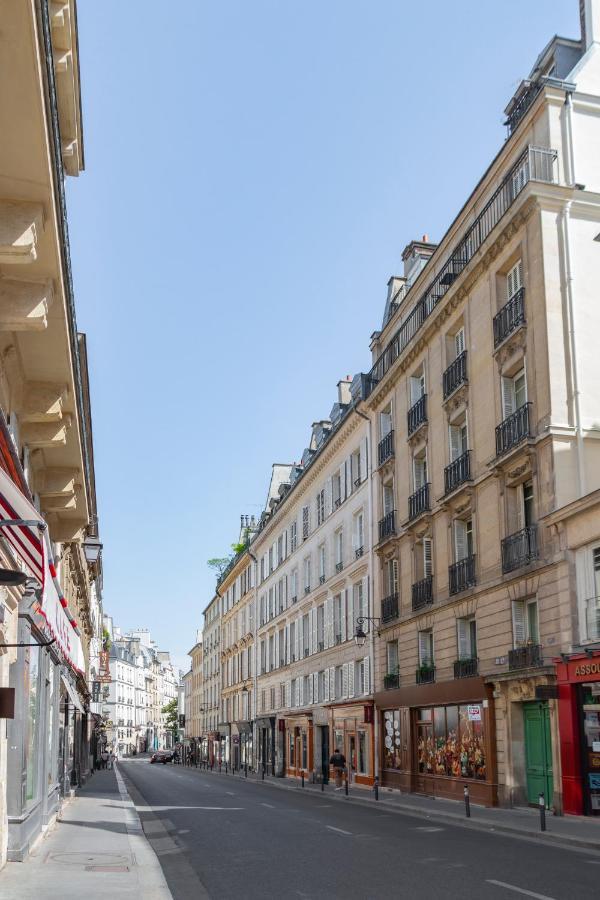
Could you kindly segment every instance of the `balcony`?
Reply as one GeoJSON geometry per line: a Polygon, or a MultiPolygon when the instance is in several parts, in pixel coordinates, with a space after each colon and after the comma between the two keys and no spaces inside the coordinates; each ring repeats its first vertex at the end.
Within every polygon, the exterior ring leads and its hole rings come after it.
{"type": "Polygon", "coordinates": [[[304,590],[305,595],[307,595],[309,594],[311,589],[310,586],[311,585],[305,585],[304,590]]]}
{"type": "Polygon", "coordinates": [[[451,595],[458,593],[476,585],[475,562],[477,557],[473,554],[449,566],[449,591],[451,595]]]}
{"type": "Polygon", "coordinates": [[[398,593],[396,592],[382,600],[381,606],[382,616],[382,623],[386,623],[399,616],[399,612],[398,593]]]}
{"type": "Polygon", "coordinates": [[[502,571],[506,574],[516,570],[538,559],[537,525],[530,525],[503,539],[501,543],[502,571]]]}
{"type": "Polygon", "coordinates": [[[532,643],[521,647],[509,650],[508,655],[508,660],[509,670],[514,670],[528,668],[539,667],[543,665],[543,654],[541,645],[532,643]]]}
{"type": "Polygon", "coordinates": [[[530,403],[525,403],[496,427],[496,455],[500,456],[518,445],[531,436],[530,431],[530,403]]]}
{"type": "Polygon", "coordinates": [[[337,645],[341,644],[342,640],[342,636],[341,632],[339,632],[334,634],[334,641],[336,645],[337,645]]]}
{"type": "Polygon", "coordinates": [[[412,584],[412,607],[413,611],[417,611],[433,603],[433,575],[429,575],[424,578],[412,584]]]}
{"type": "Polygon", "coordinates": [[[416,671],[416,684],[429,684],[435,682],[435,666],[427,664],[428,665],[423,664],[416,671]]]}
{"type": "Polygon", "coordinates": [[[443,374],[443,399],[445,400],[449,397],[463,384],[467,382],[467,352],[465,349],[448,367],[443,374]]]}
{"type": "Polygon", "coordinates": [[[470,450],[467,450],[445,467],[444,472],[445,495],[449,494],[462,484],[471,480],[470,450]]]}
{"type": "Polygon", "coordinates": [[[357,559],[361,558],[364,554],[364,546],[361,546],[355,549],[355,559],[357,559]]]}
{"type": "Polygon", "coordinates": [[[468,659],[462,659],[454,661],[454,679],[474,677],[478,675],[478,658],[472,658],[468,659]]]}
{"type": "Polygon", "coordinates": [[[303,653],[304,651],[304,658],[306,658],[309,656],[310,652],[309,648],[307,647],[305,647],[303,653]]]}
{"type": "Polygon", "coordinates": [[[430,483],[427,482],[409,497],[409,520],[412,520],[416,518],[424,512],[430,510],[430,483]]]}
{"type": "MultiPolygon", "coordinates": [[[[298,599],[297,596],[292,596],[291,599],[291,603],[294,604],[296,603],[298,599]]],[[[264,624],[264,621],[263,623],[260,624],[264,624]]]]}
{"type": "Polygon", "coordinates": [[[343,567],[343,563],[344,562],[340,561],[336,563],[335,568],[336,573],[340,573],[342,571],[343,567]]]}
{"type": "Polygon", "coordinates": [[[318,642],[318,652],[322,652],[324,649],[324,642],[325,641],[321,640],[319,641],[318,642]]]}
{"type": "Polygon", "coordinates": [[[384,676],[384,689],[387,690],[395,689],[399,688],[399,673],[389,673],[384,676]]]}
{"type": "Polygon", "coordinates": [[[379,541],[382,541],[391,536],[395,535],[396,531],[395,522],[395,511],[393,510],[385,515],[378,523],[379,537],[379,541]]]}
{"type": "Polygon", "coordinates": [[[322,585],[325,583],[326,578],[325,574],[323,574],[319,576],[319,584],[322,585]]]}
{"type": "Polygon", "coordinates": [[[413,405],[408,411],[407,416],[407,423],[408,435],[409,437],[423,424],[427,422],[427,394],[423,394],[413,405]]]}
{"type": "Polygon", "coordinates": [[[494,317],[493,321],[494,341],[494,349],[496,349],[505,339],[525,322],[524,297],[524,288],[522,287],[500,310],[494,317]]]}
{"type": "Polygon", "coordinates": [[[509,136],[512,135],[542,88],[544,83],[541,79],[534,82],[525,82],[522,90],[519,95],[514,97],[510,104],[510,111],[504,124],[507,126],[509,136]]]}
{"type": "Polygon", "coordinates": [[[378,443],[378,465],[381,466],[394,455],[394,431],[392,430],[378,443]]]}

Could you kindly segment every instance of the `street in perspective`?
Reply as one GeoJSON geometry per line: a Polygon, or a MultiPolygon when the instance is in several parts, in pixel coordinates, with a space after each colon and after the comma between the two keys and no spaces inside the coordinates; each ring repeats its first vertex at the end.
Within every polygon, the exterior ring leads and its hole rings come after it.
{"type": "Polygon", "coordinates": [[[182,0],[166,9],[155,1],[0,0],[0,582],[0,900],[337,898],[600,899],[600,0],[538,0],[414,7],[391,0],[288,3],[182,0]]]}

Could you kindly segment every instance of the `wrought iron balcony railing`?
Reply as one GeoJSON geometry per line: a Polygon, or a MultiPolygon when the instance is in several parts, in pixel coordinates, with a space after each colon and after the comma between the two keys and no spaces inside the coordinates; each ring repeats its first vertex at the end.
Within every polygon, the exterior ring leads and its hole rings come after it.
{"type": "Polygon", "coordinates": [[[449,494],[460,485],[471,480],[471,474],[470,457],[471,451],[467,450],[444,468],[444,474],[445,494],[449,494]]]}
{"type": "Polygon", "coordinates": [[[344,562],[340,561],[336,563],[335,567],[336,573],[338,573],[342,571],[343,567],[343,563],[344,562]]]}
{"type": "Polygon", "coordinates": [[[364,554],[364,547],[362,544],[361,546],[356,548],[355,551],[355,559],[357,559],[363,556],[364,554]]]}
{"type": "Polygon", "coordinates": [[[532,643],[521,647],[509,650],[508,659],[509,670],[538,667],[543,665],[543,650],[541,645],[532,643]]]}
{"type": "Polygon", "coordinates": [[[408,411],[407,416],[407,422],[408,436],[412,435],[423,423],[427,422],[427,394],[423,394],[413,405],[408,411]]]}
{"type": "Polygon", "coordinates": [[[433,577],[430,575],[412,584],[412,607],[413,611],[417,611],[428,605],[433,604],[433,577]]]}
{"type": "Polygon", "coordinates": [[[430,483],[427,482],[409,497],[409,520],[413,520],[422,513],[430,509],[430,483]]]}
{"type": "Polygon", "coordinates": [[[465,349],[448,367],[443,374],[443,396],[444,400],[451,396],[457,388],[468,380],[467,375],[467,352],[465,349]]]}
{"type": "Polygon", "coordinates": [[[518,445],[531,436],[530,431],[530,403],[525,403],[496,427],[496,455],[499,456],[518,445]]]}
{"type": "Polygon", "coordinates": [[[502,570],[505,574],[516,570],[538,559],[539,553],[538,546],[537,527],[534,523],[503,539],[501,543],[502,570]]]}
{"type": "Polygon", "coordinates": [[[396,689],[399,687],[399,683],[400,679],[399,673],[389,673],[384,676],[384,690],[396,689]]]}
{"type": "MultiPolygon", "coordinates": [[[[540,147],[528,146],[513,165],[472,224],[468,227],[446,262],[418,299],[375,363],[365,379],[365,397],[370,394],[410,343],[459,275],[468,264],[525,187],[529,181],[554,182],[557,154],[555,150],[540,147]]],[[[410,304],[410,289],[405,303],[410,304]]]]}
{"type": "Polygon", "coordinates": [[[386,623],[391,620],[398,617],[399,612],[398,593],[396,592],[383,599],[381,607],[382,611],[382,622],[386,623]]]}
{"type": "Polygon", "coordinates": [[[494,348],[496,348],[513,332],[522,324],[526,321],[525,317],[524,300],[524,287],[521,287],[517,292],[500,310],[494,317],[493,321],[494,343],[494,348]]]}
{"type": "Polygon", "coordinates": [[[477,557],[473,554],[449,566],[449,590],[450,594],[455,594],[475,585],[476,584],[475,561],[477,557]]]}
{"type": "Polygon", "coordinates": [[[392,536],[396,533],[395,518],[395,511],[391,510],[378,522],[379,542],[390,536],[392,536]]]}
{"type": "Polygon", "coordinates": [[[378,464],[380,466],[394,455],[394,430],[392,430],[378,443],[378,464]]]}
{"type": "Polygon", "coordinates": [[[478,658],[470,658],[466,659],[462,659],[454,661],[454,678],[464,678],[477,676],[478,672],[478,665],[479,661],[478,658]]]}
{"type": "Polygon", "coordinates": [[[416,684],[426,684],[435,682],[435,666],[431,665],[421,665],[416,671],[416,684]]]}

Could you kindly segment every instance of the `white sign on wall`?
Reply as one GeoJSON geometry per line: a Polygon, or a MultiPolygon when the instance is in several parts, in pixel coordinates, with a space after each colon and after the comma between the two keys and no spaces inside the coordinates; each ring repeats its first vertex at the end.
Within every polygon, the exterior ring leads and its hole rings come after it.
{"type": "Polygon", "coordinates": [[[481,713],[481,707],[478,705],[468,705],[468,720],[473,721],[481,722],[482,718],[481,713]]]}

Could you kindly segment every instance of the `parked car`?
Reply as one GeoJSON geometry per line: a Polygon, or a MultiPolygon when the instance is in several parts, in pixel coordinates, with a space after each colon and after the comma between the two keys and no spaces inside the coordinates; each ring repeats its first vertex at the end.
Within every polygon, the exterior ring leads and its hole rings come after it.
{"type": "Polygon", "coordinates": [[[160,750],[153,753],[150,758],[150,763],[155,763],[159,762],[165,764],[173,761],[173,752],[168,750],[160,750]]]}

